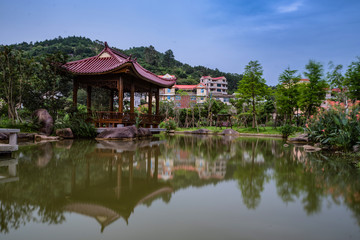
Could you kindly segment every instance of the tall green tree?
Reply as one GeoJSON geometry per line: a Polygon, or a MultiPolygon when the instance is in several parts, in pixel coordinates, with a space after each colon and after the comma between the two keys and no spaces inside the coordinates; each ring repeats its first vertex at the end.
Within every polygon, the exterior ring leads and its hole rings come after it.
{"type": "Polygon", "coordinates": [[[360,100],[360,57],[357,57],[357,60],[352,62],[350,66],[349,66],[345,75],[345,83],[348,87],[348,95],[350,99],[355,100],[360,100]]]}
{"type": "Polygon", "coordinates": [[[0,52],[0,98],[4,99],[7,105],[8,109],[8,115],[9,119],[16,120],[21,120],[18,114],[17,109],[21,107],[23,100],[24,86],[26,81],[31,78],[32,72],[31,61],[24,57],[23,53],[10,47],[4,46],[0,52]]]}
{"type": "Polygon", "coordinates": [[[170,49],[166,51],[163,58],[162,65],[165,67],[173,67],[175,64],[175,57],[172,50],[170,49]]]}
{"type": "Polygon", "coordinates": [[[279,114],[284,114],[286,120],[291,120],[295,112],[298,108],[299,104],[299,85],[300,75],[297,74],[297,70],[292,70],[288,67],[279,77],[279,83],[277,86],[275,95],[276,97],[276,106],[279,114]]]}
{"type": "Polygon", "coordinates": [[[149,47],[145,48],[144,54],[145,62],[151,65],[156,66],[159,64],[159,57],[158,53],[155,49],[154,46],[150,45],[149,47]]]}
{"type": "Polygon", "coordinates": [[[331,62],[329,62],[329,71],[327,74],[327,79],[330,84],[331,88],[338,88],[339,91],[333,92],[331,93],[335,95],[335,99],[342,102],[346,102],[346,89],[347,89],[344,75],[342,73],[343,65],[339,64],[340,65],[335,65],[331,62]]]}
{"type": "Polygon", "coordinates": [[[316,110],[321,104],[325,99],[327,89],[329,86],[324,78],[323,69],[323,65],[320,63],[313,60],[310,60],[308,64],[305,67],[307,71],[303,74],[309,79],[309,83],[305,83],[300,86],[301,92],[300,106],[304,112],[307,117],[309,117],[314,114],[316,110]]]}
{"type": "Polygon", "coordinates": [[[253,119],[252,120],[252,126],[254,129],[257,125],[256,119],[257,115],[256,107],[259,102],[264,100],[265,96],[268,96],[269,90],[265,82],[265,79],[261,76],[263,75],[263,71],[262,67],[258,61],[250,61],[246,67],[243,76],[242,80],[239,82],[238,86],[237,95],[240,101],[244,101],[252,106],[251,111],[253,119]]]}

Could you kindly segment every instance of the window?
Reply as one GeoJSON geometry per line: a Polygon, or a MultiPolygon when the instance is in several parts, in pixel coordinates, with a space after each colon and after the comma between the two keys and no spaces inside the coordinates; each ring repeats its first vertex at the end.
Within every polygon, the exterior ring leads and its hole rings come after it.
{"type": "Polygon", "coordinates": [[[196,100],[196,96],[191,96],[190,100],[191,99],[192,100],[196,100]]]}
{"type": "Polygon", "coordinates": [[[229,98],[224,98],[224,102],[229,102],[229,98]]]}
{"type": "Polygon", "coordinates": [[[178,101],[176,104],[176,107],[180,107],[181,105],[180,101],[179,103],[178,101]]]}
{"type": "Polygon", "coordinates": [[[202,100],[204,100],[204,97],[199,98],[202,100]]]}
{"type": "Polygon", "coordinates": [[[201,93],[204,93],[204,89],[201,89],[201,93]]]}
{"type": "Polygon", "coordinates": [[[169,89],[168,87],[167,92],[170,93],[171,91],[170,87],[169,89]]]}
{"type": "Polygon", "coordinates": [[[166,99],[171,100],[171,97],[169,96],[166,97],[168,98],[166,99]]]}
{"type": "Polygon", "coordinates": [[[217,87],[221,87],[221,84],[217,84],[217,87]]]}
{"type": "Polygon", "coordinates": [[[176,98],[176,100],[181,100],[181,96],[177,95],[176,98]]]}
{"type": "Polygon", "coordinates": [[[217,92],[221,92],[221,89],[217,89],[217,92]]]}

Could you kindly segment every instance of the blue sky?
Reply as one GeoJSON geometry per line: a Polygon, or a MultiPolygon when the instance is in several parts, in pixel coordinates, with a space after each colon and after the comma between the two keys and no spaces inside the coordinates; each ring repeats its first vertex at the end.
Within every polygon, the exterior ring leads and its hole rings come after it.
{"type": "Polygon", "coordinates": [[[132,47],[153,45],[157,50],[163,52],[172,48],[176,59],[191,65],[201,65],[227,72],[242,73],[246,64],[251,60],[259,60],[264,70],[264,77],[269,85],[277,85],[279,73],[289,66],[303,73],[304,67],[311,58],[327,66],[329,61],[347,66],[360,54],[360,0],[350,0],[337,1],[331,0],[292,0],[288,1],[278,0],[193,0],[171,1],[172,0],[96,1],[89,0],[35,1],[0,0],[0,45],[51,39],[58,36],[84,36],[94,40],[108,41],[109,45],[124,49],[132,47]]]}

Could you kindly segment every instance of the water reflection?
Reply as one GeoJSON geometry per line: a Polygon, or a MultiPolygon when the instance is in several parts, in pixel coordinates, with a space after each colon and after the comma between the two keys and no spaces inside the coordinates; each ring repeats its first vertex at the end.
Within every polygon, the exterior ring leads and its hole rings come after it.
{"type": "Polygon", "coordinates": [[[2,233],[7,233],[16,229],[29,222],[52,224],[60,224],[66,221],[65,213],[69,212],[89,217],[99,222],[99,231],[103,231],[112,223],[121,219],[127,224],[136,207],[140,205],[150,206],[157,198],[167,204],[175,192],[193,186],[200,187],[230,180],[235,180],[241,193],[242,203],[249,209],[256,209],[260,206],[266,183],[274,182],[277,194],[283,203],[287,204],[300,198],[304,211],[309,215],[321,212],[324,199],[331,197],[332,201],[327,204],[346,205],[360,225],[360,193],[359,172],[349,165],[317,153],[306,153],[297,147],[283,148],[282,141],[274,139],[260,139],[196,136],[164,136],[159,139],[131,142],[101,141],[75,141],[71,140],[20,147],[13,159],[0,162],[0,224],[2,233]]]}

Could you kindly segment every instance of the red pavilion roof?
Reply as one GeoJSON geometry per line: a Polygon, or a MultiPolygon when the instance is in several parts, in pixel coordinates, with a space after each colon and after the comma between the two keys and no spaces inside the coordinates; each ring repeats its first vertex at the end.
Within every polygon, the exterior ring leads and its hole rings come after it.
{"type": "Polygon", "coordinates": [[[105,48],[96,56],[90,57],[85,59],[69,62],[63,65],[64,68],[76,75],[97,75],[102,74],[113,73],[118,71],[123,68],[128,67],[132,67],[137,75],[147,81],[159,86],[166,87],[170,87],[175,84],[175,79],[165,79],[158,76],[142,67],[135,59],[131,59],[131,57],[117,51],[109,47],[105,41],[105,48]]]}

